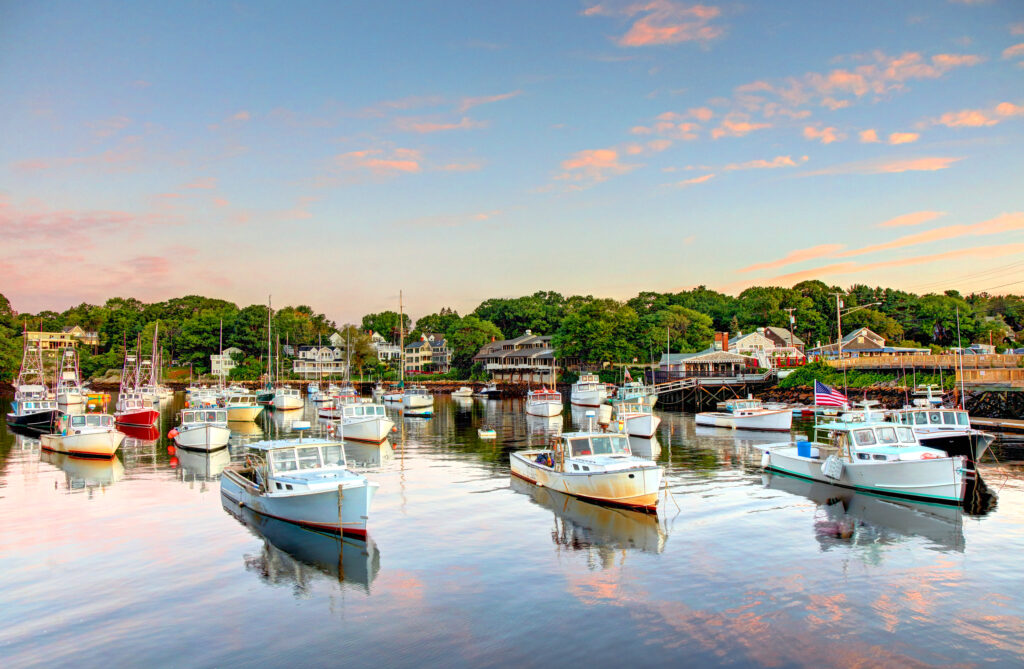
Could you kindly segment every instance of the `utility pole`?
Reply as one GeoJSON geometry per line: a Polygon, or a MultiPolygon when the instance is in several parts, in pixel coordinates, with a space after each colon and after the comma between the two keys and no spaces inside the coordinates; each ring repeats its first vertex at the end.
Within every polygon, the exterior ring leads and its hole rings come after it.
{"type": "Polygon", "coordinates": [[[842,341],[841,318],[841,311],[843,304],[841,298],[844,293],[838,292],[832,294],[836,297],[837,313],[837,348],[838,354],[837,359],[841,360],[842,356],[842,341]]]}

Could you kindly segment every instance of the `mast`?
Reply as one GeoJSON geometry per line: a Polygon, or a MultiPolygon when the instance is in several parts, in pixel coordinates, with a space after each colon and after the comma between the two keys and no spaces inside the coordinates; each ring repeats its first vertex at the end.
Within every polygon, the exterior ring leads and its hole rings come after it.
{"type": "Polygon", "coordinates": [[[404,389],[404,361],[405,357],[404,352],[404,316],[402,300],[402,292],[400,289],[400,317],[399,321],[400,339],[400,388],[404,389]]]}
{"type": "Polygon", "coordinates": [[[960,366],[959,374],[961,379],[960,406],[961,410],[965,408],[963,363],[963,352],[960,327],[959,309],[957,305],[956,311],[958,335],[958,347],[960,366]]]}
{"type": "Polygon", "coordinates": [[[223,344],[223,318],[220,319],[219,342],[219,347],[220,369],[219,379],[220,389],[222,390],[224,386],[224,373],[223,344]]]}
{"type": "Polygon", "coordinates": [[[271,329],[272,317],[271,296],[268,295],[268,316],[267,339],[268,348],[267,359],[267,375],[266,388],[269,389],[273,387],[273,361],[272,346],[271,329]]]}

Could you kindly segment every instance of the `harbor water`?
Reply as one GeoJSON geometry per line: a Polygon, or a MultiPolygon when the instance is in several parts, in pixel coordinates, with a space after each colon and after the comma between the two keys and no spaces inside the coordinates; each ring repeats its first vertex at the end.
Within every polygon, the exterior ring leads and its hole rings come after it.
{"type": "Polygon", "coordinates": [[[1024,605],[1020,556],[1024,554],[1024,473],[1018,453],[997,446],[979,467],[990,493],[968,509],[897,502],[762,472],[757,445],[780,440],[777,435],[696,427],[692,414],[656,407],[663,420],[655,440],[631,440],[633,451],[665,466],[668,489],[655,516],[597,506],[510,478],[509,452],[544,443],[554,431],[576,429],[587,418],[568,406],[560,419],[526,417],[521,400],[437,399],[432,418],[396,418],[394,438],[379,447],[347,443],[348,462],[381,485],[369,518],[369,541],[325,536],[239,510],[221,499],[218,473],[253,440],[290,434],[293,421],[316,418],[313,408],[261,416],[255,424],[234,425],[231,448],[211,455],[169,451],[167,435],[183,402],[180,392],[162,411],[159,431],[129,435],[114,461],[79,460],[41,451],[38,440],[0,427],[0,657],[6,668],[37,666],[345,666],[349,667],[648,666],[1016,666],[1024,665],[1024,605]],[[494,426],[498,439],[481,440],[476,428],[494,426]]]}

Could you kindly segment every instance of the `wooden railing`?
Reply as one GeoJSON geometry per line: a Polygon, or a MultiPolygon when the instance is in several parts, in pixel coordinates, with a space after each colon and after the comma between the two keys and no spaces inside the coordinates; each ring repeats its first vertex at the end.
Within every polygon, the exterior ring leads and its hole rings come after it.
{"type": "Polygon", "coordinates": [[[1002,369],[969,369],[965,368],[962,375],[962,379],[965,384],[971,385],[992,384],[1009,386],[1014,387],[1024,387],[1024,368],[1002,369]]]}
{"type": "MultiPolygon", "coordinates": [[[[961,356],[953,354],[942,354],[938,355],[866,356],[826,361],[831,365],[840,369],[938,369],[957,369],[961,367],[961,356]]],[[[963,370],[986,369],[1008,369],[1017,368],[1024,356],[1015,354],[987,354],[983,355],[962,355],[962,366],[963,370]]]]}

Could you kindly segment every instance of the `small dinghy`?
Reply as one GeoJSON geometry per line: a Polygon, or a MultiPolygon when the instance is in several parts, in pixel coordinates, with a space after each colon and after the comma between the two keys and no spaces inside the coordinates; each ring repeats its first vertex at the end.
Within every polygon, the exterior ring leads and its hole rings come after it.
{"type": "Polygon", "coordinates": [[[497,435],[496,431],[490,427],[485,426],[478,429],[478,434],[479,438],[484,439],[496,439],[497,435]]]}

